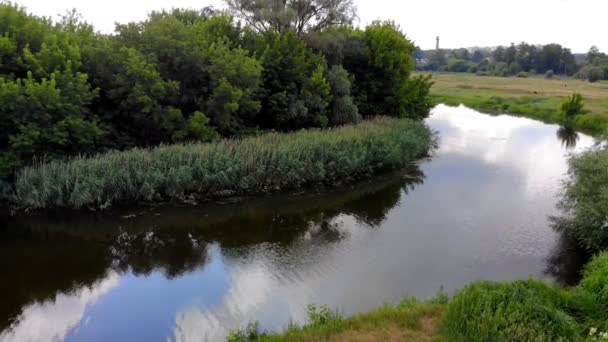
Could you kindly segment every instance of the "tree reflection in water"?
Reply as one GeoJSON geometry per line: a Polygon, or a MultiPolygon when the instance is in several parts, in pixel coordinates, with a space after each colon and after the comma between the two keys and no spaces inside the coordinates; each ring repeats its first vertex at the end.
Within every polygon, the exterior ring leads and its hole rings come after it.
{"type": "Polygon", "coordinates": [[[571,125],[565,125],[560,127],[557,131],[557,136],[560,141],[565,148],[571,149],[575,148],[580,138],[578,133],[571,125]]]}
{"type": "Polygon", "coordinates": [[[224,253],[247,255],[250,248],[270,243],[288,250],[292,244],[304,241],[309,244],[320,245],[340,242],[347,235],[335,218],[347,214],[370,228],[380,226],[387,215],[413,187],[423,182],[425,176],[417,167],[405,172],[383,176],[345,188],[315,193],[248,198],[241,202],[222,205],[210,203],[200,207],[165,207],[149,209],[134,216],[115,212],[109,215],[73,214],[50,214],[45,216],[6,219],[4,228],[0,229],[0,266],[3,270],[3,280],[0,284],[3,304],[0,309],[0,333],[15,324],[24,308],[31,304],[52,301],[60,294],[69,294],[86,287],[91,287],[111,272],[131,272],[136,275],[148,275],[153,272],[161,272],[169,279],[203,268],[209,260],[209,246],[216,243],[224,253]]]}
{"type": "Polygon", "coordinates": [[[576,240],[564,234],[561,234],[547,261],[547,267],[544,274],[550,275],[560,286],[574,286],[578,284],[582,276],[582,271],[584,266],[590,259],[590,254],[578,244],[576,240]]]}

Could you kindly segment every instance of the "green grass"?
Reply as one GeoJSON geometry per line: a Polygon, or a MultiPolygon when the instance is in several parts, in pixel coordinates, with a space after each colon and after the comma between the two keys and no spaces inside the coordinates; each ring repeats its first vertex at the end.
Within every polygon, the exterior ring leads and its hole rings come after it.
{"type": "Polygon", "coordinates": [[[597,256],[585,267],[584,276],[578,287],[566,289],[532,279],[509,282],[476,282],[466,287],[449,300],[444,295],[429,301],[419,301],[409,298],[394,306],[386,305],[376,310],[349,318],[342,317],[325,308],[312,307],[309,311],[309,323],[303,326],[290,325],[285,332],[277,334],[261,333],[255,324],[246,329],[233,332],[227,340],[231,342],[258,341],[448,341],[584,341],[599,338],[601,333],[608,333],[608,252],[597,256]]]}
{"type": "Polygon", "coordinates": [[[434,85],[431,91],[432,97],[435,103],[443,103],[449,105],[464,105],[473,108],[494,113],[506,113],[528,117],[551,123],[566,124],[566,119],[559,110],[562,99],[576,92],[583,96],[588,114],[577,116],[573,124],[574,128],[592,134],[599,134],[608,128],[608,82],[591,83],[579,80],[569,79],[520,78],[490,77],[462,73],[460,74],[433,74],[434,85]]]}
{"type": "Polygon", "coordinates": [[[309,323],[303,326],[291,325],[284,333],[276,334],[261,333],[256,325],[251,325],[246,329],[235,331],[227,338],[228,342],[265,341],[271,342],[290,341],[427,341],[442,341],[443,339],[440,333],[440,323],[446,311],[447,298],[441,296],[436,299],[424,302],[409,298],[404,300],[396,306],[385,305],[375,310],[348,318],[342,317],[322,307],[309,312],[309,323]]]}
{"type": "Polygon", "coordinates": [[[359,179],[379,170],[400,167],[426,155],[435,142],[435,135],[422,123],[405,119],[377,118],[357,125],[328,130],[308,130],[285,134],[272,133],[240,140],[225,140],[215,143],[162,146],[154,149],[138,149],[122,152],[112,152],[87,158],[81,157],[66,161],[53,161],[23,169],[18,173],[11,198],[14,205],[23,209],[105,207],[118,203],[133,203],[143,201],[164,201],[184,198],[191,195],[202,197],[231,194],[275,191],[315,185],[339,183],[359,179]]]}

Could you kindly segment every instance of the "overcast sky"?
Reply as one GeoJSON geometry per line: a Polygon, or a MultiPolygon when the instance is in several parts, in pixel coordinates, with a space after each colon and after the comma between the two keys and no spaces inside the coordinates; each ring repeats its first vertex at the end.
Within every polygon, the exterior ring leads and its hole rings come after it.
{"type": "MultiPolygon", "coordinates": [[[[523,41],[535,44],[559,43],[570,48],[575,52],[586,52],[593,44],[608,53],[608,38],[606,27],[606,13],[608,13],[608,0],[405,0],[355,0],[359,10],[360,25],[364,25],[375,19],[392,19],[399,23],[407,36],[424,49],[435,48],[435,36],[440,36],[442,48],[506,45],[523,41]]],[[[193,8],[197,9],[210,5],[221,8],[223,0],[94,0],[15,0],[35,14],[54,17],[68,9],[75,8],[100,31],[107,33],[113,32],[114,22],[124,22],[143,19],[151,10],[176,7],[193,8]]]]}

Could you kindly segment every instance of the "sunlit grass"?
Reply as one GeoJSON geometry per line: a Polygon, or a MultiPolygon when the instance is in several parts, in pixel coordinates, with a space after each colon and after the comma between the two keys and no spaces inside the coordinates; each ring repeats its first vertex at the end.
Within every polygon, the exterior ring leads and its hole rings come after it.
{"type": "Polygon", "coordinates": [[[565,119],[559,108],[563,98],[574,93],[580,93],[584,98],[585,108],[589,113],[576,117],[574,124],[575,128],[591,133],[600,133],[608,128],[608,82],[589,83],[585,81],[573,79],[546,79],[539,77],[528,78],[479,76],[464,73],[454,74],[433,74],[434,85],[432,89],[432,95],[435,102],[456,105],[462,104],[476,109],[494,112],[502,112],[529,117],[552,123],[564,123],[565,119]]]}
{"type": "Polygon", "coordinates": [[[412,162],[426,154],[434,142],[434,135],[424,124],[405,119],[379,118],[356,125],[329,130],[305,130],[293,133],[272,133],[240,140],[225,140],[215,143],[162,146],[154,149],[138,149],[122,152],[112,152],[91,157],[81,157],[66,161],[54,161],[23,169],[17,176],[12,201],[21,208],[84,207],[104,207],[118,202],[160,201],[183,198],[188,195],[210,196],[220,194],[276,191],[282,189],[297,188],[317,184],[330,184],[358,179],[378,170],[399,167],[412,162]]]}
{"type": "Polygon", "coordinates": [[[282,333],[273,334],[260,331],[256,325],[250,325],[248,329],[234,331],[227,340],[231,342],[260,341],[472,341],[582,341],[608,338],[608,252],[594,258],[585,268],[584,276],[579,286],[565,289],[536,280],[521,280],[510,282],[494,282],[482,281],[473,283],[458,292],[450,300],[445,295],[423,302],[408,297],[396,306],[386,305],[375,310],[348,318],[338,315],[326,308],[309,310],[309,322],[304,326],[291,325],[282,333]]]}

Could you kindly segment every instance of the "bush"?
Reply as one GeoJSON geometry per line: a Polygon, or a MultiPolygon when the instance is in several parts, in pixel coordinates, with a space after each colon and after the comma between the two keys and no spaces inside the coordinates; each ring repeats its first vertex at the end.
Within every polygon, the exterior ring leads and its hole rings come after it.
{"type": "Polygon", "coordinates": [[[510,64],[509,63],[508,70],[509,75],[515,75],[519,74],[522,70],[521,66],[518,63],[514,62],[510,64]]]}
{"type": "Polygon", "coordinates": [[[566,119],[571,119],[580,114],[584,114],[584,100],[581,94],[577,93],[573,93],[573,94],[563,99],[560,108],[561,112],[566,119]]]}
{"type": "Polygon", "coordinates": [[[215,143],[162,146],[154,149],[135,149],[124,152],[113,152],[90,158],[77,158],[67,161],[54,161],[26,168],[19,172],[16,179],[13,201],[17,206],[27,208],[69,207],[73,208],[92,207],[103,207],[119,202],[156,201],[182,198],[188,195],[212,196],[218,193],[260,192],[357,179],[381,169],[399,167],[425,155],[434,143],[434,135],[423,123],[405,119],[378,118],[361,124],[326,131],[316,130],[301,131],[288,134],[274,133],[237,140],[225,140],[215,143]]]}
{"type": "Polygon", "coordinates": [[[541,282],[531,280],[508,283],[479,282],[468,286],[455,296],[449,304],[444,323],[444,327],[449,340],[462,341],[532,341],[575,340],[580,336],[581,328],[568,312],[578,312],[576,306],[586,306],[593,301],[589,296],[583,296],[574,295],[566,291],[548,286],[541,282]]]}
{"type": "Polygon", "coordinates": [[[468,61],[461,59],[450,59],[448,62],[448,71],[453,72],[466,72],[470,70],[471,65],[468,61]]]}
{"type": "Polygon", "coordinates": [[[563,194],[558,206],[562,211],[561,216],[552,218],[555,229],[577,239],[583,246],[592,251],[598,251],[608,247],[608,230],[605,225],[608,220],[608,151],[604,148],[596,148],[583,153],[572,156],[569,160],[569,166],[568,179],[564,186],[563,194]]]}

